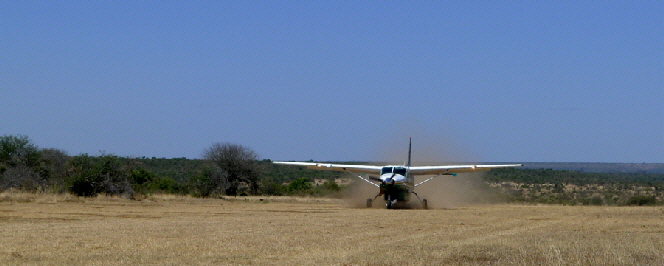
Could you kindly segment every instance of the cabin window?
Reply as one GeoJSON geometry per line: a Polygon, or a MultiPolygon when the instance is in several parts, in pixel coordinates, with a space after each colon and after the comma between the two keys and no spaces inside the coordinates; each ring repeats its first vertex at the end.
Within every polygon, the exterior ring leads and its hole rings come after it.
{"type": "Polygon", "coordinates": [[[405,176],[407,171],[406,172],[406,168],[400,167],[395,167],[394,169],[394,173],[404,176],[405,176]]]}
{"type": "Polygon", "coordinates": [[[388,173],[392,173],[393,169],[393,167],[383,167],[381,170],[381,175],[384,174],[388,173]]]}
{"type": "Polygon", "coordinates": [[[381,176],[382,174],[391,173],[395,173],[404,176],[406,176],[407,170],[406,168],[402,167],[383,167],[381,170],[381,176]]]}

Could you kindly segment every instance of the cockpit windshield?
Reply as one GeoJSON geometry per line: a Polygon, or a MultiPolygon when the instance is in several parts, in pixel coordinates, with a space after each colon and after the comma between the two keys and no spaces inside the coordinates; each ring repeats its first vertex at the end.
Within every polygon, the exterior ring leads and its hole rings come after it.
{"type": "Polygon", "coordinates": [[[407,172],[406,168],[402,167],[383,167],[381,170],[381,174],[392,173],[398,174],[404,176],[405,176],[407,172]]]}
{"type": "Polygon", "coordinates": [[[394,173],[404,176],[405,176],[407,171],[406,172],[406,168],[400,167],[395,167],[394,169],[394,173]]]}
{"type": "Polygon", "coordinates": [[[381,170],[381,175],[388,173],[392,173],[393,169],[393,167],[383,167],[381,170]]]}

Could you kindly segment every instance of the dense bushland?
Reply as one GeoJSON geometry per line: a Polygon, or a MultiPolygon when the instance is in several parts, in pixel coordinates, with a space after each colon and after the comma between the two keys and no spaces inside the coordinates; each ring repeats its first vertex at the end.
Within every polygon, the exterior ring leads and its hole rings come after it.
{"type": "Polygon", "coordinates": [[[98,194],[120,195],[126,197],[132,197],[138,194],[166,193],[177,194],[189,194],[200,197],[219,197],[225,195],[324,195],[334,192],[338,192],[341,188],[332,181],[340,174],[324,172],[295,167],[273,165],[270,160],[257,160],[256,154],[247,147],[229,143],[216,143],[204,151],[204,159],[172,158],[139,158],[121,157],[111,154],[92,156],[85,154],[70,156],[63,151],[55,149],[40,149],[26,136],[0,136],[0,191],[14,189],[23,191],[60,193],[67,192],[80,196],[94,196],[98,194]],[[309,182],[315,178],[326,178],[331,181],[322,186],[313,187],[309,182]]]}
{"type": "Polygon", "coordinates": [[[506,169],[495,169],[489,172],[485,176],[486,181],[489,185],[503,194],[507,200],[518,202],[545,203],[575,205],[658,205],[664,204],[664,174],[654,173],[588,173],[575,171],[543,169],[506,169]]]}

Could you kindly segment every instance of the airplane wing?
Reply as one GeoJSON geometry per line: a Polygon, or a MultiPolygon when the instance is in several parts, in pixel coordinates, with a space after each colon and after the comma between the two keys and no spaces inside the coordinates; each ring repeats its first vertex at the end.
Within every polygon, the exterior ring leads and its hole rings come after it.
{"type": "Polygon", "coordinates": [[[346,171],[358,174],[366,173],[367,174],[380,174],[382,166],[364,165],[356,165],[334,164],[325,163],[307,162],[289,162],[273,161],[274,164],[288,165],[299,166],[305,166],[306,168],[320,170],[330,170],[337,171],[346,172],[346,171]]]}
{"type": "Polygon", "coordinates": [[[434,175],[458,173],[464,173],[486,171],[496,168],[521,167],[524,165],[522,164],[506,164],[504,165],[458,165],[436,166],[413,166],[409,168],[409,173],[416,175],[434,175]]]}

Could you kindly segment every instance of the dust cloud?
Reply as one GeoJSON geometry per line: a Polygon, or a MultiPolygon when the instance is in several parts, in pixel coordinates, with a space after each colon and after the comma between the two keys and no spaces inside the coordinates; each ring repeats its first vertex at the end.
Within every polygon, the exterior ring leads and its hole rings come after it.
{"type": "MultiPolygon", "coordinates": [[[[341,198],[345,199],[349,206],[347,207],[356,208],[366,208],[367,199],[373,199],[379,192],[379,188],[359,179],[358,177],[354,176],[348,175],[349,178],[353,178],[353,182],[351,184],[343,193],[341,198]]],[[[384,207],[385,203],[382,196],[376,199],[372,204],[372,208],[384,207]]]]}
{"type": "MultiPolygon", "coordinates": [[[[415,188],[414,191],[423,199],[427,199],[429,208],[452,208],[480,204],[497,203],[499,198],[498,194],[492,190],[484,183],[483,178],[484,173],[466,173],[455,176],[440,176],[430,181],[415,188]]],[[[415,179],[416,184],[430,177],[431,176],[416,176],[415,179]]]]}
{"type": "Polygon", "coordinates": [[[442,163],[469,162],[478,160],[478,156],[468,149],[463,147],[463,142],[459,141],[458,138],[449,133],[439,132],[433,132],[429,129],[424,129],[420,126],[408,126],[408,132],[394,132],[389,136],[376,137],[369,154],[372,154],[372,160],[376,162],[387,162],[391,164],[403,164],[407,161],[408,151],[408,140],[412,136],[412,164],[415,166],[432,165],[432,163],[438,164],[442,163]]]}

